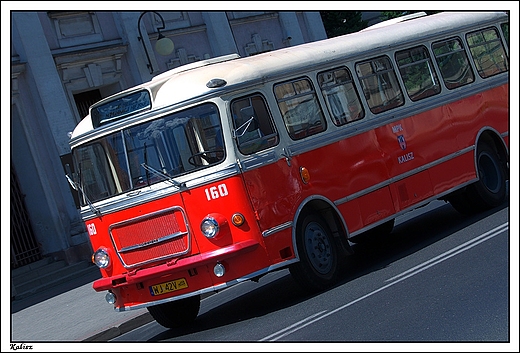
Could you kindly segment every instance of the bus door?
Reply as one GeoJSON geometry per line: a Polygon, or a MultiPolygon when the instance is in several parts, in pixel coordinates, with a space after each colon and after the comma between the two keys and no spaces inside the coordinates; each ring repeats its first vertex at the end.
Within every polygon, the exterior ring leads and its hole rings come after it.
{"type": "Polygon", "coordinates": [[[295,173],[299,169],[291,164],[283,157],[284,151],[279,143],[280,139],[265,99],[261,93],[254,93],[232,100],[230,106],[232,117],[233,136],[240,156],[240,164],[243,171],[243,178],[260,230],[264,236],[264,240],[272,263],[279,262],[294,255],[288,244],[292,244],[290,223],[293,219],[301,189],[295,173]],[[278,230],[271,233],[274,228],[278,230]]]}

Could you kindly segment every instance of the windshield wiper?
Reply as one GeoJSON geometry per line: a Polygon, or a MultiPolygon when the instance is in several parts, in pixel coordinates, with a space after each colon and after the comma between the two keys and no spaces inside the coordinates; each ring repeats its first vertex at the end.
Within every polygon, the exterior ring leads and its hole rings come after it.
{"type": "Polygon", "coordinates": [[[147,163],[142,163],[141,165],[145,170],[153,173],[154,174],[159,176],[168,181],[180,189],[180,188],[185,187],[185,182],[180,183],[176,181],[169,175],[153,168],[146,164],[147,163]]]}

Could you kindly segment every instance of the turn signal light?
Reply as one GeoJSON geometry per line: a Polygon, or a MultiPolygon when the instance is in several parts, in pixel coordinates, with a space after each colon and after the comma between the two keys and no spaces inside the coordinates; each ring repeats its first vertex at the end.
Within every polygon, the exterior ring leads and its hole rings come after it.
{"type": "Polygon", "coordinates": [[[236,226],[240,226],[245,223],[245,219],[243,215],[239,213],[235,213],[234,215],[233,213],[231,220],[233,225],[234,224],[236,226]]]}
{"type": "Polygon", "coordinates": [[[307,168],[304,167],[300,167],[300,173],[302,181],[306,184],[309,182],[310,178],[310,173],[307,168]]]}

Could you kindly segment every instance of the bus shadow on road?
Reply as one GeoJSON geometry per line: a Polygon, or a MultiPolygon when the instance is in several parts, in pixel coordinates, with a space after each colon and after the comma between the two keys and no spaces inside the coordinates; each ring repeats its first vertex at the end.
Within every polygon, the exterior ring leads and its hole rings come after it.
{"type": "Polygon", "coordinates": [[[510,206],[508,201],[500,206],[486,211],[471,215],[464,215],[459,213],[448,203],[400,223],[396,223],[393,231],[388,236],[353,245],[354,254],[348,257],[346,263],[345,278],[340,284],[345,284],[353,279],[383,268],[396,261],[431,245],[474,223],[510,206]]]}
{"type": "MultiPolygon", "coordinates": [[[[218,293],[206,299],[201,306],[201,313],[193,323],[184,327],[167,330],[148,340],[149,342],[164,341],[184,341],[183,337],[189,335],[189,342],[196,341],[199,333],[203,336],[204,331],[221,328],[241,322],[264,316],[277,311],[296,305],[309,299],[318,294],[310,294],[300,287],[288,272],[279,278],[266,284],[262,284],[262,279],[257,283],[247,284],[255,288],[245,293],[234,297],[231,293],[231,289],[218,293]],[[211,308],[204,312],[204,305],[211,308]]],[[[219,337],[218,342],[246,341],[240,338],[229,340],[219,337]]]]}
{"type": "MultiPolygon", "coordinates": [[[[218,338],[218,342],[247,342],[247,339],[234,338],[229,340],[225,339],[226,331],[224,327],[267,315],[297,305],[323,293],[309,293],[297,284],[288,272],[275,280],[263,282],[262,278],[258,283],[244,282],[249,290],[241,293],[237,292],[235,297],[230,291],[226,293],[221,292],[206,298],[207,302],[201,306],[201,312],[193,323],[184,327],[175,329],[168,329],[149,339],[148,342],[167,341],[196,341],[200,334],[201,341],[207,341],[207,331],[222,328],[222,335],[218,338]]],[[[348,257],[343,266],[338,282],[326,291],[346,284],[369,273],[386,267],[396,261],[433,244],[470,225],[508,207],[510,203],[506,203],[501,206],[488,211],[472,215],[463,215],[454,210],[449,203],[397,224],[391,234],[384,238],[360,244],[353,245],[354,254],[348,257]]],[[[239,286],[228,288],[233,289],[239,286]]]]}

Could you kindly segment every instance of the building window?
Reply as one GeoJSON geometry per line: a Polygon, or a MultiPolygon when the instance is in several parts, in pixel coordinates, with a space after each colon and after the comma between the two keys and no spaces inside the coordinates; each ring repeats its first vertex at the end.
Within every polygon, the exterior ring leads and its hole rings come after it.
{"type": "MultiPolygon", "coordinates": [[[[190,22],[189,17],[187,12],[175,11],[159,11],[160,15],[164,18],[165,30],[170,30],[190,27],[190,22]]],[[[152,20],[154,29],[162,26],[162,22],[159,16],[155,12],[150,12],[149,14],[152,20]]]]}
{"type": "Polygon", "coordinates": [[[90,91],[74,94],[74,98],[76,105],[77,109],[81,119],[85,117],[89,114],[89,107],[93,104],[97,102],[102,99],[101,92],[97,89],[90,91]]]}
{"type": "Polygon", "coordinates": [[[48,15],[53,22],[59,44],[61,48],[99,42],[103,41],[103,38],[97,16],[94,12],[78,12],[61,11],[57,12],[49,12],[48,15]]]}
{"type": "Polygon", "coordinates": [[[232,12],[231,12],[233,20],[234,19],[239,19],[249,17],[260,16],[266,13],[263,11],[258,11],[254,12],[248,11],[234,11],[232,12]]]}

